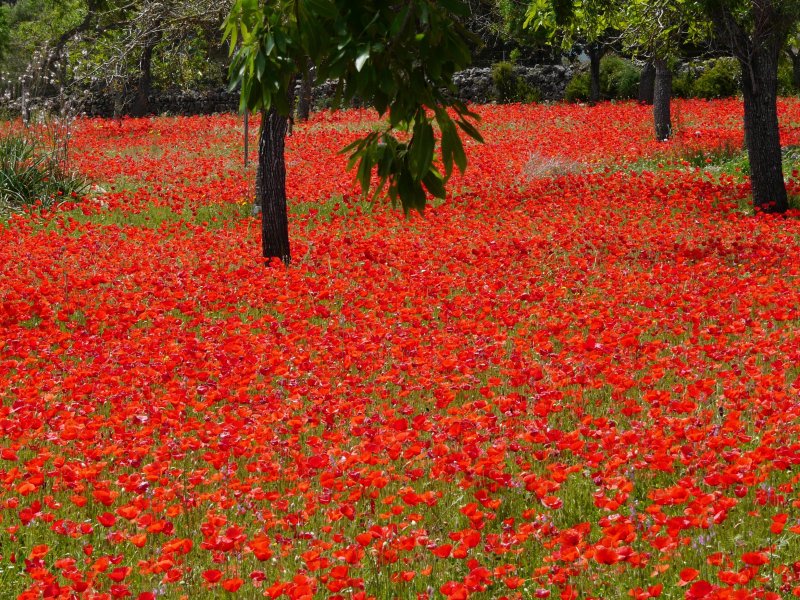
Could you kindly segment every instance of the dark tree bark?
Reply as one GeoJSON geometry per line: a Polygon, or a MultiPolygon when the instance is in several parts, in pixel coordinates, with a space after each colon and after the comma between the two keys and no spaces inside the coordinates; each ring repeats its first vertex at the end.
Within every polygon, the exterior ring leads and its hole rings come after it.
{"type": "Polygon", "coordinates": [[[131,115],[137,117],[145,116],[151,112],[150,101],[149,100],[152,88],[152,63],[153,53],[158,42],[155,38],[148,41],[143,49],[139,65],[140,69],[134,100],[131,109],[131,115]]]}
{"type": "Polygon", "coordinates": [[[262,248],[264,259],[278,258],[288,266],[291,257],[289,240],[286,189],[285,144],[289,121],[287,117],[281,115],[272,108],[267,113],[262,112],[262,121],[259,139],[259,157],[257,177],[257,197],[260,202],[262,222],[262,248]]]}
{"type": "Polygon", "coordinates": [[[670,138],[672,133],[671,114],[671,98],[672,74],[665,59],[656,59],[654,62],[655,73],[653,107],[654,126],[656,139],[660,141],[664,141],[670,138]]]}
{"type": "Polygon", "coordinates": [[[597,103],[600,99],[600,62],[603,55],[603,46],[596,42],[589,45],[587,50],[590,61],[590,81],[589,100],[592,104],[597,103]]]}
{"type": "Polygon", "coordinates": [[[800,15],[794,10],[786,11],[788,5],[769,0],[750,3],[749,15],[752,19],[751,29],[747,30],[737,19],[729,6],[723,2],[716,2],[711,5],[709,11],[717,36],[738,61],[742,70],[742,87],[744,103],[744,128],[750,166],[750,175],[754,206],[760,211],[782,213],[788,209],[788,200],[783,175],[777,106],[777,76],[779,56],[791,29],[798,21],[800,15]]]}
{"type": "Polygon", "coordinates": [[[788,207],[787,194],[784,181],[777,109],[777,71],[779,51],[763,47],[755,49],[748,61],[740,61],[743,73],[742,83],[744,103],[744,118],[745,140],[748,152],[754,207],[766,212],[785,212],[788,207]]]}
{"type": "Polygon", "coordinates": [[[645,65],[641,73],[638,94],[638,101],[650,105],[654,104],[655,74],[655,67],[652,61],[648,61],[645,65]]]}
{"type": "Polygon", "coordinates": [[[304,122],[308,120],[311,111],[313,84],[313,64],[309,61],[306,65],[302,75],[300,91],[298,102],[298,120],[304,122]]]}

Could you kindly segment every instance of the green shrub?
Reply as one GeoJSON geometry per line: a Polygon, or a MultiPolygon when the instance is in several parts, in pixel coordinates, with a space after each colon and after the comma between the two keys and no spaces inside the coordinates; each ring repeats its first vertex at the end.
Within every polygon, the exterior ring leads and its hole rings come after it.
{"type": "MultiPolygon", "coordinates": [[[[629,99],[637,97],[640,74],[639,70],[629,61],[614,55],[609,55],[600,60],[600,89],[601,99],[629,99]]],[[[565,89],[565,99],[569,102],[584,102],[589,100],[590,90],[590,73],[583,71],[575,75],[568,83],[565,89]]]]}
{"type": "Polygon", "coordinates": [[[704,71],[694,82],[692,88],[692,96],[708,99],[729,97],[735,95],[739,89],[741,77],[741,68],[735,59],[726,57],[715,60],[712,66],[704,71]]]}
{"type": "Polygon", "coordinates": [[[521,101],[527,103],[536,103],[542,101],[542,95],[541,90],[537,87],[528,83],[522,79],[520,79],[518,89],[521,97],[521,101]]]}
{"type": "Polygon", "coordinates": [[[590,88],[590,76],[588,72],[579,72],[573,76],[571,80],[567,84],[565,88],[565,100],[569,102],[586,102],[589,100],[590,88]]]}
{"type": "Polygon", "coordinates": [[[512,102],[516,99],[518,82],[517,78],[513,70],[513,65],[509,62],[499,62],[493,65],[491,74],[495,88],[497,100],[502,103],[512,102]]]}
{"type": "Polygon", "coordinates": [[[778,71],[778,93],[782,96],[788,96],[800,94],[800,90],[795,86],[793,76],[793,67],[790,58],[782,53],[780,57],[778,71]]]}
{"type": "Polygon", "coordinates": [[[501,103],[524,102],[532,103],[541,100],[541,92],[536,87],[529,84],[514,72],[514,67],[512,63],[504,61],[494,64],[492,68],[492,79],[494,84],[497,101],[501,103]]]}
{"type": "Polygon", "coordinates": [[[685,98],[689,98],[693,96],[693,78],[690,72],[686,71],[682,71],[674,76],[672,82],[672,93],[673,97],[685,98]]]}
{"type": "Polygon", "coordinates": [[[639,70],[629,61],[615,55],[607,55],[600,61],[600,83],[601,95],[608,99],[631,99],[637,97],[640,74],[639,70]]]}
{"type": "Polygon", "coordinates": [[[18,211],[23,208],[38,203],[44,207],[50,207],[64,199],[80,196],[87,190],[88,185],[85,179],[70,172],[56,156],[55,152],[48,150],[31,135],[22,133],[10,133],[0,137],[0,214],[18,211]]]}

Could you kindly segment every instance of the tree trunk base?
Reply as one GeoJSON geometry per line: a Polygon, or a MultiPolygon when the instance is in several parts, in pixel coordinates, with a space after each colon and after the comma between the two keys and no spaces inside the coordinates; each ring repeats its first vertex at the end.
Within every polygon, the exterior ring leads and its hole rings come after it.
{"type": "Polygon", "coordinates": [[[671,111],[671,94],[672,74],[665,59],[656,59],[654,62],[655,73],[653,111],[655,135],[658,141],[666,141],[672,136],[671,111]]]}
{"type": "Polygon", "coordinates": [[[286,192],[285,143],[288,127],[288,119],[272,109],[263,114],[259,142],[259,159],[257,179],[257,200],[261,206],[262,228],[262,251],[265,259],[278,259],[286,265],[290,263],[291,257],[289,239],[286,192]]]}

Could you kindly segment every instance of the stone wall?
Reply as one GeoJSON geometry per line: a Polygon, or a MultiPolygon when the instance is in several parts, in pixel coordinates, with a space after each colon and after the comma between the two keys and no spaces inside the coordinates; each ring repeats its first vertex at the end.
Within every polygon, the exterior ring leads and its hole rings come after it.
{"type": "MultiPolygon", "coordinates": [[[[156,114],[201,115],[207,114],[233,112],[238,111],[239,97],[238,92],[229,92],[225,90],[212,90],[208,91],[178,91],[157,93],[150,96],[151,113],[156,114]]],[[[111,117],[126,112],[115,104],[115,97],[106,95],[93,95],[83,105],[83,112],[89,116],[111,117]]]]}
{"type": "MultiPolygon", "coordinates": [[[[532,67],[520,66],[514,66],[514,74],[523,79],[531,86],[539,90],[543,101],[556,101],[562,99],[564,95],[564,89],[574,73],[572,68],[560,65],[537,65],[532,67]]],[[[492,78],[492,69],[488,67],[466,69],[454,75],[454,81],[459,91],[458,95],[461,100],[478,104],[484,104],[493,101],[496,95],[492,78]]]]}
{"type": "MultiPolygon", "coordinates": [[[[238,109],[238,93],[224,90],[215,90],[203,92],[166,92],[153,94],[150,99],[153,114],[170,114],[193,115],[232,112],[238,109]]],[[[572,68],[560,65],[537,65],[532,67],[518,66],[513,70],[517,76],[522,78],[530,85],[540,90],[542,99],[548,101],[555,101],[563,98],[564,88],[574,72],[572,68]]],[[[453,76],[460,100],[470,103],[482,104],[491,102],[496,98],[490,67],[475,67],[460,72],[453,76]]],[[[120,112],[120,106],[115,107],[115,99],[110,95],[96,94],[84,103],[83,110],[89,116],[111,117],[120,112]]],[[[313,94],[314,105],[319,109],[328,106],[333,95],[335,86],[329,82],[315,88],[313,94]]]]}

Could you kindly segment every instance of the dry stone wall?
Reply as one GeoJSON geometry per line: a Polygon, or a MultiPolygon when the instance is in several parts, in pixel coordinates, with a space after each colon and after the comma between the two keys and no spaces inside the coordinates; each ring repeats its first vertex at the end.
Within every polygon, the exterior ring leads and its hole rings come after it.
{"type": "MultiPolygon", "coordinates": [[[[170,114],[193,115],[230,112],[238,110],[238,93],[224,90],[214,90],[202,92],[189,91],[183,92],[162,92],[151,95],[150,100],[151,112],[155,114],[170,114]]],[[[541,99],[548,101],[555,101],[563,98],[565,87],[574,72],[570,67],[559,65],[538,65],[530,67],[516,66],[513,73],[541,92],[541,99]]],[[[490,67],[476,67],[459,72],[454,77],[458,98],[469,103],[482,104],[492,102],[496,96],[490,67]]],[[[89,116],[111,117],[120,114],[120,106],[114,97],[98,93],[87,99],[83,106],[83,112],[89,116]]],[[[313,88],[313,103],[318,108],[324,108],[328,106],[334,93],[334,85],[329,82],[313,88]]]]}

